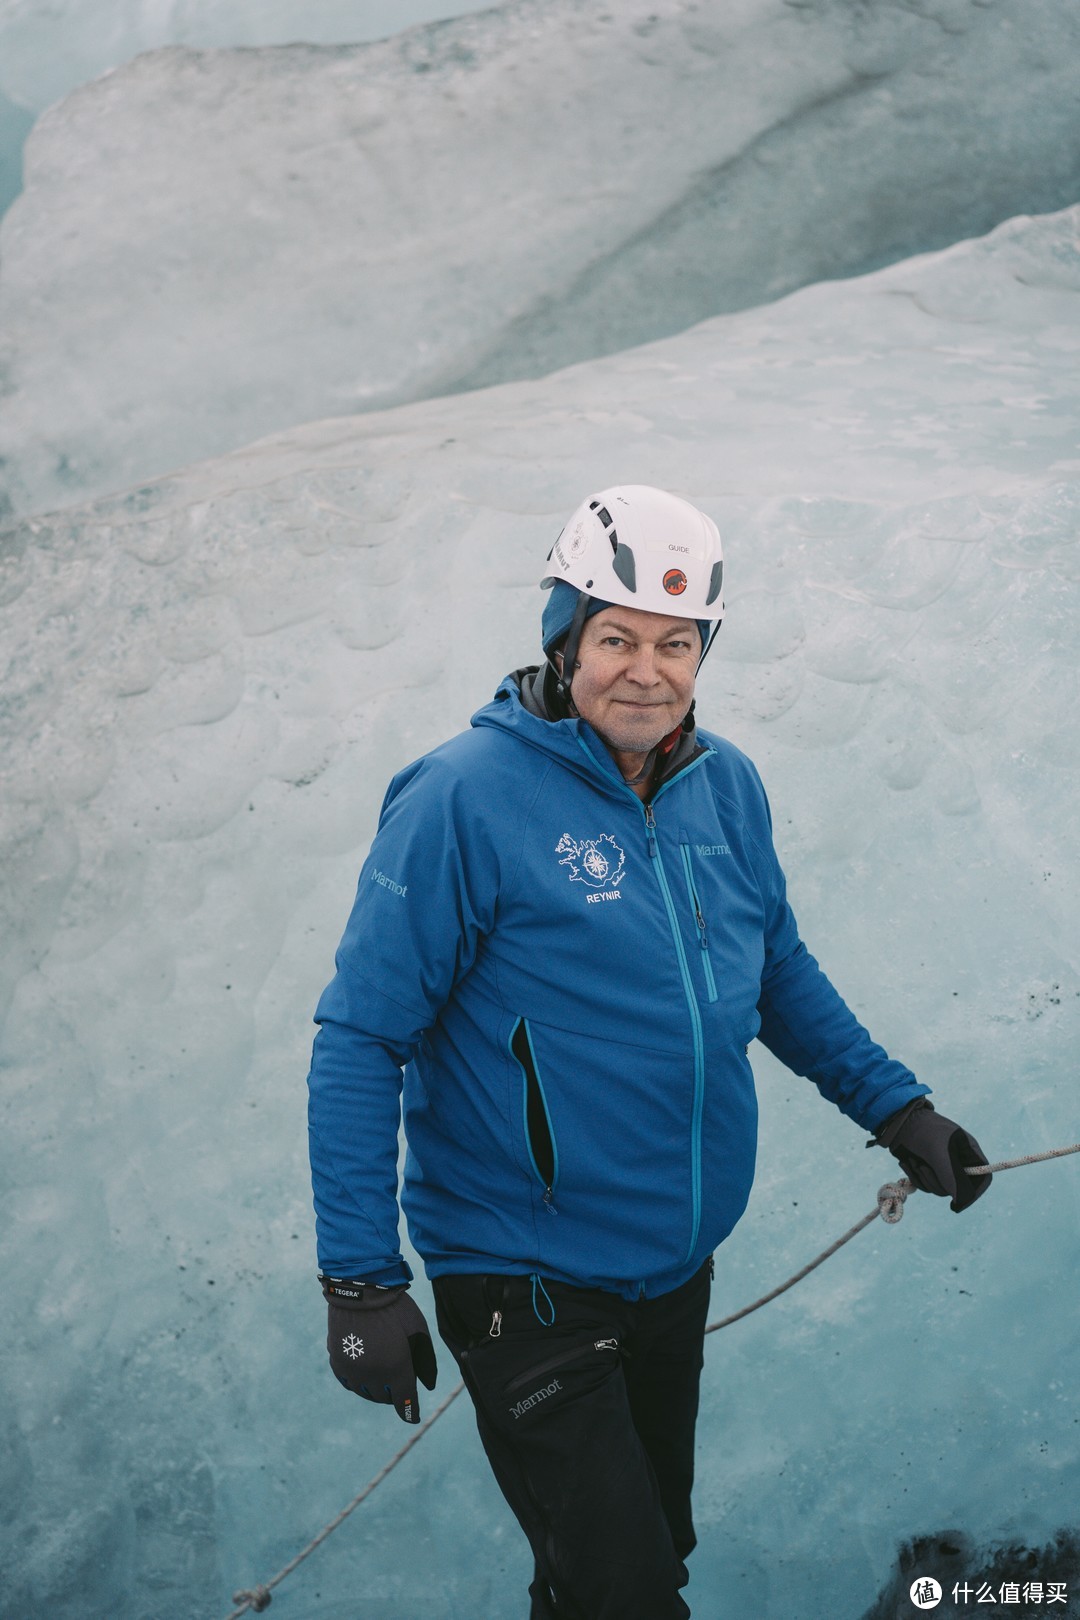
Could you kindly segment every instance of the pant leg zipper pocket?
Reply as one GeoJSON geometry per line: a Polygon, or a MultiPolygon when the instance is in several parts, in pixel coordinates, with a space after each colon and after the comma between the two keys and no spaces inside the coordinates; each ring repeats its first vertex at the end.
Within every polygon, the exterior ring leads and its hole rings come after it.
{"type": "Polygon", "coordinates": [[[587,1358],[591,1352],[618,1351],[619,1343],[616,1338],[602,1338],[585,1345],[579,1345],[556,1356],[548,1358],[511,1380],[505,1387],[506,1393],[511,1393],[540,1377],[570,1363],[587,1358]]]}

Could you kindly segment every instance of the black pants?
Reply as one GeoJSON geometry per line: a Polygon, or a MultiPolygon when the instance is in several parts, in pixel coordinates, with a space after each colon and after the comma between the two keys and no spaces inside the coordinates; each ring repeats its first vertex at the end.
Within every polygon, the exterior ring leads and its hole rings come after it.
{"type": "Polygon", "coordinates": [[[688,1580],[684,1560],[695,1545],[690,1499],[703,1336],[709,1301],[711,1261],[687,1285],[656,1299],[629,1302],[603,1291],[496,1275],[442,1277],[433,1282],[439,1330],[458,1363],[476,1409],[479,1434],[497,1481],[531,1545],[535,1563],[530,1620],[686,1620],[690,1611],[679,1592],[688,1580]]]}

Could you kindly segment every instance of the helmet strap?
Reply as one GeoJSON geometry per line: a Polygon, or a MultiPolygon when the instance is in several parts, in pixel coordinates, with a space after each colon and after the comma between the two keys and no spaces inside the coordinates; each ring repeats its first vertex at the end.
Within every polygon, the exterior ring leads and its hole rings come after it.
{"type": "Polygon", "coordinates": [[[696,670],[699,672],[707,654],[715,641],[721,625],[721,621],[717,621],[714,625],[707,641],[701,653],[696,670]]]}
{"type": "Polygon", "coordinates": [[[593,598],[581,591],[576,605],[574,614],[567,632],[562,651],[562,669],[560,673],[552,656],[548,654],[548,661],[556,671],[556,695],[564,702],[571,703],[571,689],[582,630],[593,598]]]}

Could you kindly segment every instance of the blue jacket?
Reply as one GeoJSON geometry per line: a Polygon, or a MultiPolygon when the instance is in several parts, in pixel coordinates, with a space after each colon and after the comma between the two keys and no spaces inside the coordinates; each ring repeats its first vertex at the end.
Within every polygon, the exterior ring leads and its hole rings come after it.
{"type": "Polygon", "coordinates": [[[702,750],[644,803],[626,786],[597,734],[582,720],[549,721],[526,710],[510,678],[464,732],[405,769],[391,783],[330,984],[319,1002],[310,1083],[310,1133],[320,1267],[331,1274],[392,1283],[410,1278],[397,1236],[397,1150],[402,1077],[406,1153],[402,1198],[412,1240],[430,1276],[458,1272],[530,1273],[635,1297],[658,1295],[680,1285],[730,1232],[746,1207],[754,1171],[757,1109],[748,1048],[755,1037],[868,1131],[928,1088],[874,1044],[800,941],[773,843],[766,795],[752,762],[724,739],[698,732],[702,750]]]}

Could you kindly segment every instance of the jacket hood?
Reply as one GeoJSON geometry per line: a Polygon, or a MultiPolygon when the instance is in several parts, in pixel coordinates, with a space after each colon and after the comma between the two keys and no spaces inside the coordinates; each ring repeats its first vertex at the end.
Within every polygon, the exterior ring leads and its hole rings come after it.
{"type": "MultiPolygon", "coordinates": [[[[526,666],[507,675],[500,683],[493,700],[471,716],[472,727],[491,726],[508,731],[529,747],[534,747],[598,787],[597,772],[607,779],[606,785],[621,796],[628,788],[609,750],[595,730],[578,716],[559,718],[552,716],[546,680],[547,666],[526,666]]],[[[692,704],[669,751],[658,749],[650,793],[708,749],[698,742],[692,704]]]]}

